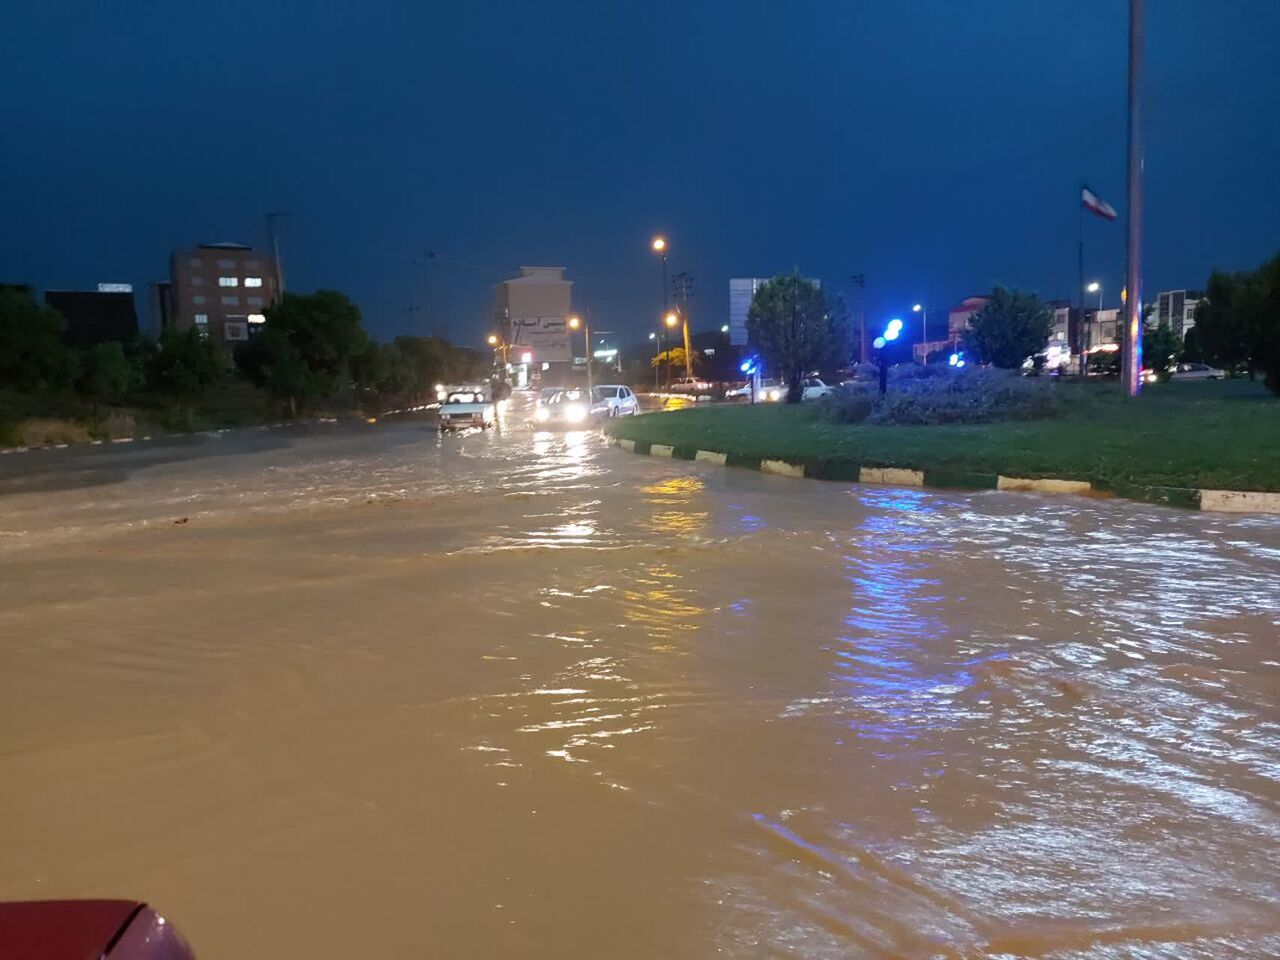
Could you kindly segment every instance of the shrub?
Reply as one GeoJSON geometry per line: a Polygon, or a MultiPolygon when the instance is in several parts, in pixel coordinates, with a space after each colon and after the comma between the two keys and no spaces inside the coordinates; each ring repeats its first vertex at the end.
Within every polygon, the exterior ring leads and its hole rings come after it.
{"type": "Polygon", "coordinates": [[[874,385],[846,387],[821,402],[820,415],[836,422],[887,425],[921,425],[1039,419],[1055,415],[1058,409],[1058,399],[1051,383],[995,369],[941,369],[925,366],[913,374],[906,371],[895,377],[887,395],[881,399],[874,385]]]}

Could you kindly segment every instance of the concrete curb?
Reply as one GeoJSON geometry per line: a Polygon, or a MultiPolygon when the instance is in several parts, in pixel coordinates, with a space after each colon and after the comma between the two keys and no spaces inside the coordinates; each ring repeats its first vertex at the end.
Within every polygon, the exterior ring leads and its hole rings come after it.
{"type": "Polygon", "coordinates": [[[1150,503],[1212,512],[1280,514],[1280,493],[1271,492],[1210,490],[1117,483],[1104,488],[1086,481],[1056,478],[1021,478],[944,468],[919,470],[893,467],[862,466],[849,460],[817,458],[796,462],[779,459],[755,459],[729,453],[609,437],[610,444],[635,453],[702,462],[722,466],[739,466],[777,476],[897,486],[1104,496],[1114,496],[1150,503]]]}

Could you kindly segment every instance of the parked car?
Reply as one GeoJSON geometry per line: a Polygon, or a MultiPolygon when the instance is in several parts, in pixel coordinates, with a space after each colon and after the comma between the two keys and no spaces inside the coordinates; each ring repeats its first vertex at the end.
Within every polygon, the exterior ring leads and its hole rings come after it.
{"type": "Polygon", "coordinates": [[[683,377],[673,381],[669,389],[671,393],[698,394],[709,393],[712,388],[712,384],[703,378],[695,377],[683,377]]]}
{"type": "Polygon", "coordinates": [[[827,395],[835,393],[836,387],[827,385],[820,379],[815,377],[805,378],[802,382],[802,400],[806,401],[814,400],[827,395]]]}
{"type": "Polygon", "coordinates": [[[128,900],[61,900],[0,903],[0,957],[41,960],[195,960],[194,953],[172,924],[145,903],[128,900]]]}
{"type": "Polygon", "coordinates": [[[565,388],[559,387],[548,387],[540,389],[535,403],[535,407],[540,407],[551,401],[560,392],[565,388]]]}
{"type": "Polygon", "coordinates": [[[449,393],[441,404],[439,412],[439,428],[442,433],[471,428],[487,429],[496,423],[496,406],[487,393],[482,390],[464,390],[449,393]]]}
{"type": "Polygon", "coordinates": [[[1227,375],[1225,371],[1202,363],[1178,363],[1168,379],[1173,380],[1216,380],[1225,379],[1227,375]]]}
{"type": "Polygon", "coordinates": [[[746,382],[732,386],[725,391],[725,399],[729,400],[736,399],[750,399],[752,392],[752,384],[750,380],[746,382]]]}

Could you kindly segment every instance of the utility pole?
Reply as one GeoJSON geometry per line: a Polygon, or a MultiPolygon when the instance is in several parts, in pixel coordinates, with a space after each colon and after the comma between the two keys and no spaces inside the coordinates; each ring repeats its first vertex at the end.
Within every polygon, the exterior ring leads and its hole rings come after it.
{"type": "Polygon", "coordinates": [[[1141,132],[1141,89],[1145,27],[1145,0],[1129,0],[1128,140],[1127,215],[1127,298],[1124,305],[1125,325],[1122,341],[1122,381],[1125,394],[1136,397],[1141,388],[1142,350],[1142,264],[1143,158],[1141,132]]]}
{"type": "Polygon", "coordinates": [[[293,216],[287,212],[267,212],[266,217],[266,222],[269,239],[272,248],[276,286],[276,298],[281,299],[284,294],[284,287],[283,274],[280,256],[278,234],[276,228],[276,222],[279,218],[293,216]]]}
{"type": "MultiPolygon", "coordinates": [[[[860,340],[859,363],[867,364],[867,343],[865,321],[865,311],[860,295],[859,300],[859,318],[860,340]]],[[[850,282],[860,290],[865,289],[865,274],[855,274],[850,277],[850,282]]]]}
{"type": "Polygon", "coordinates": [[[692,299],[693,295],[692,277],[685,271],[672,276],[672,285],[676,301],[676,309],[682,322],[683,340],[685,355],[685,377],[691,379],[693,375],[692,366],[692,355],[689,324],[689,314],[688,301],[692,299]]]}

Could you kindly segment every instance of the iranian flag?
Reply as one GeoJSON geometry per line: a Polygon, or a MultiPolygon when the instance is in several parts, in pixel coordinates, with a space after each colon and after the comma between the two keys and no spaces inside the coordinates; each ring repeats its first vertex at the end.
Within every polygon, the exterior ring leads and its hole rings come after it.
{"type": "Polygon", "coordinates": [[[1117,218],[1117,213],[1114,208],[1091,191],[1088,187],[1084,186],[1082,190],[1082,201],[1083,207],[1106,220],[1113,221],[1117,218]]]}

